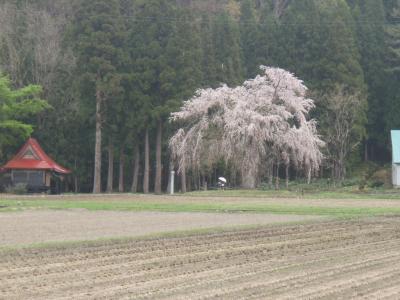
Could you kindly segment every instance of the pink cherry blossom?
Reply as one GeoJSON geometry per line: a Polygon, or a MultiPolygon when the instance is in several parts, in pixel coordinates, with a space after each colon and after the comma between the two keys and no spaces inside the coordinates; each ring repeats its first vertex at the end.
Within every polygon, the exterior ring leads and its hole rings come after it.
{"type": "Polygon", "coordinates": [[[231,165],[241,174],[243,187],[254,188],[263,169],[271,168],[274,163],[290,165],[298,169],[304,170],[308,178],[319,169],[323,156],[320,150],[324,145],[317,132],[317,122],[309,117],[309,113],[314,107],[314,100],[307,98],[307,87],[292,74],[282,69],[260,66],[264,73],[253,79],[245,81],[243,85],[233,88],[224,85],[215,89],[202,89],[197,91],[194,97],[184,103],[180,111],[171,114],[171,120],[183,125],[170,140],[169,144],[173,157],[177,164],[179,172],[190,169],[199,170],[209,167],[222,159],[231,165]]]}

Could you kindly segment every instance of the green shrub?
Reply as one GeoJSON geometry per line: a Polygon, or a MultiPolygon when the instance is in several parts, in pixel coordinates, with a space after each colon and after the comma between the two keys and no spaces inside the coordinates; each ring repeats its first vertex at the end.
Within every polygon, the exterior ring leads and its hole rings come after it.
{"type": "Polygon", "coordinates": [[[6,192],[10,194],[22,195],[27,193],[27,188],[26,184],[20,183],[17,184],[12,186],[8,186],[6,189],[6,192]]]}
{"type": "Polygon", "coordinates": [[[275,188],[272,184],[272,186],[268,183],[267,182],[263,182],[259,184],[258,189],[263,191],[274,190],[275,188]]]}
{"type": "Polygon", "coordinates": [[[346,179],[341,182],[341,186],[344,187],[360,186],[362,181],[363,180],[361,180],[357,178],[350,178],[346,179]]]}
{"type": "Polygon", "coordinates": [[[370,177],[368,181],[368,186],[372,188],[376,188],[385,186],[388,187],[391,185],[391,174],[390,169],[384,168],[383,168],[374,172],[370,177]]]}

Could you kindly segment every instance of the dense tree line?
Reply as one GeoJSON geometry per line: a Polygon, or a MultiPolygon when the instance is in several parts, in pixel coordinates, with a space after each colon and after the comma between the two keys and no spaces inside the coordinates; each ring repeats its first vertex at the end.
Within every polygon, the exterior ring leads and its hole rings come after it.
{"type": "MultiPolygon", "coordinates": [[[[34,125],[34,133],[51,155],[74,171],[69,188],[78,191],[138,191],[159,193],[166,189],[169,170],[173,168],[167,142],[177,129],[177,124],[169,122],[170,113],[177,111],[199,88],[217,88],[222,82],[233,88],[260,73],[259,65],[265,65],[286,69],[305,81],[317,103],[311,117],[318,120],[318,129],[326,143],[323,173],[342,180],[347,170],[364,160],[389,161],[389,130],[400,126],[400,0],[394,0],[291,0],[212,0],[202,1],[180,0],[175,1],[161,0],[57,0],[0,0],[0,72],[9,78],[15,90],[34,83],[43,87],[41,98],[47,99],[50,107],[34,116],[26,116],[23,121],[34,125]]],[[[232,182],[240,183],[227,163],[219,160],[200,173],[193,172],[182,178],[188,189],[200,188],[202,179],[212,183],[218,173],[228,174],[232,182]]],[[[0,161],[5,162],[23,141],[21,137],[2,146],[0,161]]],[[[279,175],[279,162],[272,171],[279,175]]],[[[264,173],[264,180],[273,177],[264,173]]]]}

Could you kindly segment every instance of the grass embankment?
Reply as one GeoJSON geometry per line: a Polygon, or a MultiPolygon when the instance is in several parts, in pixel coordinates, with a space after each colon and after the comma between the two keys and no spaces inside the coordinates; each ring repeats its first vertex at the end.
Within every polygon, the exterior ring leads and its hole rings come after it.
{"type": "Polygon", "coordinates": [[[106,197],[101,200],[92,200],[88,201],[72,198],[69,200],[51,200],[36,198],[30,200],[6,199],[0,200],[0,212],[7,212],[27,210],[46,209],[62,210],[75,209],[85,209],[91,211],[135,211],[178,212],[245,213],[295,214],[298,215],[315,215],[343,217],[371,216],[400,214],[400,207],[367,207],[348,207],[344,206],[336,207],[316,206],[307,205],[306,199],[302,205],[296,205],[288,203],[280,204],[278,200],[274,203],[256,203],[252,202],[246,203],[246,197],[241,201],[235,203],[212,201],[199,201],[177,202],[165,200],[157,200],[156,195],[153,199],[145,200],[135,199],[131,201],[120,201],[116,200],[107,202],[106,197]]]}

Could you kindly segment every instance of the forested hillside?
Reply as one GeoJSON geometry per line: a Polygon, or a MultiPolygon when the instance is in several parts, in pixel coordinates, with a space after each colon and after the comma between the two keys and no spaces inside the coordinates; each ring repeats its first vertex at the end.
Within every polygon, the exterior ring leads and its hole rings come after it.
{"type": "MultiPolygon", "coordinates": [[[[340,180],[363,161],[388,162],[390,158],[389,130],[400,128],[400,0],[178,0],[174,1],[164,0],[0,0],[0,73],[10,78],[12,86],[16,89],[32,84],[43,86],[42,97],[52,106],[34,116],[19,116],[19,121],[34,125],[33,136],[39,139],[44,148],[61,163],[74,171],[69,184],[69,189],[83,192],[118,191],[161,192],[167,188],[169,170],[176,167],[170,157],[168,141],[179,125],[169,121],[170,114],[177,111],[199,88],[218,87],[222,82],[234,87],[260,73],[259,65],[284,68],[303,80],[316,104],[311,116],[318,121],[318,130],[326,144],[323,150],[325,158],[321,175],[340,180]]],[[[217,174],[226,174],[235,183],[237,174],[230,171],[230,166],[222,162],[188,174],[188,189],[199,188],[203,181],[213,182],[217,174]]],[[[2,145],[0,160],[3,164],[23,142],[22,138],[2,145]]],[[[260,181],[268,181],[272,175],[263,174],[260,181]]],[[[279,175],[279,161],[275,166],[279,175]]]]}

